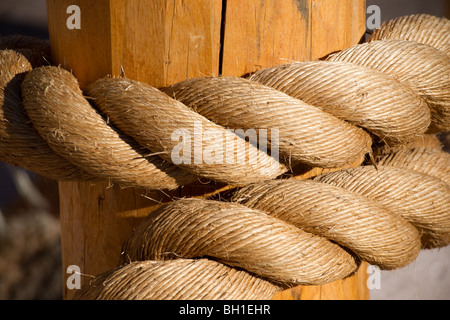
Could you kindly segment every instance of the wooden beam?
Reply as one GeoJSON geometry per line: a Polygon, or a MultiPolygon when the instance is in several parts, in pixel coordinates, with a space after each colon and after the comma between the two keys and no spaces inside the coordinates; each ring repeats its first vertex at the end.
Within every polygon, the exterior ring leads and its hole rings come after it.
{"type": "MultiPolygon", "coordinates": [[[[82,88],[99,78],[111,74],[116,76],[124,71],[126,77],[148,83],[156,87],[166,86],[192,77],[225,75],[230,76],[241,76],[262,68],[294,61],[310,60],[357,43],[365,32],[365,6],[363,0],[194,0],[95,0],[47,0],[49,31],[53,58],[54,62],[73,72],[78,79],[82,88]],[[68,29],[65,24],[69,16],[67,9],[70,4],[80,7],[81,29],[68,29]]],[[[88,281],[90,275],[95,275],[117,266],[123,241],[132,229],[140,220],[162,204],[178,196],[198,196],[211,191],[211,187],[205,188],[199,185],[190,186],[174,192],[147,192],[131,189],[123,189],[108,182],[60,182],[59,187],[60,195],[63,268],[64,280],[69,275],[65,272],[68,265],[78,265],[88,281]]],[[[367,298],[367,288],[351,289],[355,284],[360,285],[360,278],[325,286],[293,289],[279,296],[283,298],[316,298],[318,289],[322,297],[327,290],[350,299],[367,298]],[[316,293],[306,295],[308,291],[316,293]]],[[[74,294],[64,286],[64,297],[69,300],[74,294]]],[[[357,276],[364,278],[365,270],[357,276]]]]}

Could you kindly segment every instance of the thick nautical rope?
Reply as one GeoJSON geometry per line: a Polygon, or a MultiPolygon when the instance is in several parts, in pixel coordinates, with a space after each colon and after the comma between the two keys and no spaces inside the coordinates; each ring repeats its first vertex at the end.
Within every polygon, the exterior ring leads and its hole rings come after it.
{"type": "MultiPolygon", "coordinates": [[[[129,237],[123,248],[123,265],[96,278],[77,294],[77,298],[152,299],[267,299],[283,287],[301,284],[321,284],[343,278],[355,272],[362,259],[387,270],[402,267],[415,260],[421,248],[441,247],[450,244],[450,216],[449,155],[438,148],[421,143],[427,134],[450,130],[450,58],[441,45],[450,25],[448,20],[424,16],[429,26],[425,44],[403,39],[401,31],[396,39],[370,41],[331,55],[324,61],[301,62],[260,70],[248,79],[233,77],[207,77],[187,80],[160,90],[130,79],[105,77],[91,84],[83,94],[74,75],[60,68],[48,66],[34,68],[22,54],[8,50],[0,51],[1,70],[0,159],[58,180],[83,180],[108,179],[120,185],[146,189],[172,189],[204,178],[240,187],[218,200],[182,199],[165,205],[150,214],[129,237]],[[174,130],[181,129],[192,138],[197,135],[194,123],[212,134],[202,136],[200,154],[214,150],[214,156],[224,160],[228,154],[214,143],[232,140],[234,161],[217,163],[198,162],[192,153],[183,163],[172,163],[171,151],[180,143],[171,139],[174,130]],[[256,147],[257,140],[246,141],[228,129],[263,129],[270,134],[277,127],[279,160],[256,147]],[[318,176],[313,180],[275,179],[297,166],[317,167],[333,171],[363,163],[369,153],[374,163],[318,176]],[[431,41],[435,32],[441,41],[431,41]]],[[[405,20],[423,23],[415,16],[405,20]]],[[[274,149],[268,135],[268,149],[274,149]]]]}

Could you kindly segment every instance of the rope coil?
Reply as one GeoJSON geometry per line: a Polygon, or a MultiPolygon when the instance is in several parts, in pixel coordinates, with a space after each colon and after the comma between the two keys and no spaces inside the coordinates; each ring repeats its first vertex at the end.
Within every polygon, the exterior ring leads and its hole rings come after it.
{"type": "MultiPolygon", "coordinates": [[[[165,205],[151,214],[129,237],[123,247],[122,266],[96,278],[76,294],[76,298],[129,299],[266,299],[282,288],[300,284],[322,284],[349,276],[356,271],[361,259],[391,270],[412,263],[422,248],[442,247],[450,244],[450,215],[449,156],[437,147],[409,149],[429,133],[450,131],[450,56],[437,48],[404,39],[398,40],[373,40],[331,55],[324,61],[297,63],[260,70],[248,79],[227,77],[190,79],[160,90],[130,79],[106,77],[91,84],[83,95],[74,76],[61,68],[50,66],[33,68],[20,53],[10,50],[0,50],[1,95],[0,124],[0,159],[58,180],[90,180],[109,179],[123,186],[147,189],[174,189],[202,178],[241,187],[232,191],[229,201],[183,199],[165,205]],[[180,142],[171,140],[171,132],[181,127],[194,138],[196,129],[189,125],[197,122],[215,134],[235,141],[233,155],[242,150],[245,164],[227,163],[196,163],[193,155],[187,163],[172,164],[171,151],[180,142]],[[229,129],[269,129],[279,127],[279,160],[256,147],[256,141],[233,134],[229,129]],[[296,165],[335,169],[362,163],[368,153],[374,158],[377,168],[367,165],[320,175],[313,180],[275,179],[296,165]],[[188,275],[193,284],[178,286],[188,275]],[[426,167],[418,161],[432,161],[438,165],[426,167]],[[129,282],[131,293],[119,284],[129,282]],[[147,277],[154,282],[140,282],[147,277]],[[259,160],[251,165],[250,158],[259,160]]],[[[202,135],[202,154],[214,145],[215,155],[225,155],[224,142],[202,135]]],[[[440,25],[448,26],[448,20],[441,20],[440,25]]]]}
{"type": "Polygon", "coordinates": [[[326,61],[345,61],[371,68],[392,76],[399,80],[402,84],[410,88],[424,99],[431,111],[431,125],[428,129],[428,133],[435,133],[449,130],[450,119],[450,72],[449,55],[435,48],[425,44],[421,44],[413,41],[397,40],[377,40],[345,49],[328,57],[326,61]]]}
{"type": "Polygon", "coordinates": [[[308,62],[290,64],[261,70],[255,73],[250,79],[284,92],[293,97],[314,105],[335,116],[366,129],[390,146],[409,143],[427,130],[430,124],[430,110],[424,101],[415,93],[395,79],[385,74],[375,70],[345,62],[312,61],[308,62]]]}

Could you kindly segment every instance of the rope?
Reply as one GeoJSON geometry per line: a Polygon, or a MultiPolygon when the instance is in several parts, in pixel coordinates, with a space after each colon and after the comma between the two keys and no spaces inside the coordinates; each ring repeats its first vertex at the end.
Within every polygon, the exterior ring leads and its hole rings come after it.
{"type": "Polygon", "coordinates": [[[196,112],[216,123],[230,129],[279,128],[279,151],[285,163],[301,163],[326,168],[342,167],[350,164],[357,159],[362,159],[370,149],[372,140],[366,132],[314,106],[262,85],[245,79],[228,77],[220,78],[205,78],[188,79],[167,88],[161,90],[168,95],[180,101],[196,112]]]}
{"type": "Polygon", "coordinates": [[[449,55],[431,46],[412,41],[398,40],[378,40],[354,46],[331,55],[326,59],[329,61],[345,61],[378,70],[397,79],[404,85],[411,89],[423,98],[430,108],[431,114],[431,125],[427,132],[432,133],[440,132],[449,130],[450,120],[450,79],[448,76],[450,73],[449,55]]]}
{"type": "Polygon", "coordinates": [[[103,117],[90,105],[79,88],[77,81],[71,73],[60,68],[51,66],[33,69],[25,78],[22,84],[23,103],[26,111],[38,132],[47,141],[51,148],[78,167],[85,168],[93,175],[102,179],[111,179],[120,183],[126,183],[130,186],[143,188],[176,188],[180,183],[184,184],[194,181],[193,177],[157,156],[149,156],[150,152],[119,132],[105,121],[103,117]]]}
{"type": "Polygon", "coordinates": [[[430,175],[434,177],[439,178],[448,185],[450,185],[450,155],[447,153],[439,149],[420,147],[415,147],[415,148],[399,150],[398,151],[383,155],[377,160],[377,165],[389,166],[393,166],[402,168],[406,168],[430,175]]]}
{"type": "Polygon", "coordinates": [[[392,147],[398,144],[408,143],[427,130],[430,124],[430,110],[419,96],[392,77],[375,70],[344,62],[313,61],[309,62],[290,64],[261,70],[253,75],[250,79],[272,87],[320,108],[325,111],[335,116],[367,130],[392,147]]]}
{"type": "Polygon", "coordinates": [[[120,77],[99,79],[82,92],[75,77],[69,72],[54,66],[32,67],[19,52],[8,50],[1,51],[0,159],[58,180],[90,180],[107,179],[124,186],[148,189],[173,189],[204,178],[238,187],[214,199],[183,199],[164,205],[149,215],[123,245],[122,266],[97,277],[76,294],[76,298],[129,299],[267,299],[277,291],[290,286],[323,284],[350,276],[363,260],[386,269],[400,268],[414,261],[421,249],[447,246],[450,242],[450,213],[449,158],[430,134],[450,130],[450,57],[437,47],[401,39],[374,40],[331,55],[323,61],[301,62],[260,70],[248,79],[228,77],[190,79],[159,90],[146,84],[120,77]],[[185,145],[211,157],[199,162],[196,153],[184,155],[182,163],[174,163],[171,153],[181,143],[171,136],[178,129],[193,139],[185,145]],[[324,172],[312,180],[282,179],[297,166],[320,167],[324,172]],[[259,135],[246,137],[234,133],[238,130],[262,130],[268,137],[267,152],[257,147],[259,135]],[[342,169],[363,163],[368,153],[374,164],[342,169]],[[218,163],[207,159],[227,159],[230,154],[236,158],[218,163]],[[196,125],[209,134],[199,138],[196,125]],[[279,160],[271,152],[276,146],[279,150],[279,160]],[[434,166],[424,166],[425,161],[433,161],[434,166]]]}
{"type": "Polygon", "coordinates": [[[420,232],[424,249],[449,245],[450,239],[450,186],[446,184],[440,179],[410,170],[399,169],[394,167],[378,167],[377,169],[372,166],[362,166],[355,168],[342,170],[338,172],[329,173],[325,176],[319,176],[314,180],[325,182],[363,195],[391,209],[415,226],[420,232]]]}
{"type": "Polygon", "coordinates": [[[70,179],[87,178],[91,176],[72,164],[51,149],[47,142],[41,137],[33,127],[22,105],[20,86],[26,72],[29,72],[32,68],[28,60],[21,54],[17,52],[8,50],[0,50],[0,57],[0,158],[4,161],[14,165],[23,167],[51,179],[57,180],[61,178],[70,179]]]}
{"type": "Polygon", "coordinates": [[[375,29],[368,41],[381,40],[386,40],[390,39],[395,40],[405,40],[414,41],[432,46],[450,55],[450,25],[449,20],[445,18],[441,18],[426,14],[417,14],[415,15],[404,16],[384,22],[378,29],[375,29]]]}
{"type": "Polygon", "coordinates": [[[248,273],[208,259],[177,259],[164,261],[136,261],[104,273],[92,281],[89,290],[82,289],[77,292],[77,297],[89,300],[97,299],[106,300],[209,300],[215,299],[238,300],[268,300],[281,288],[265,280],[254,276],[248,273]],[[177,290],[170,290],[176,286],[177,290]]]}

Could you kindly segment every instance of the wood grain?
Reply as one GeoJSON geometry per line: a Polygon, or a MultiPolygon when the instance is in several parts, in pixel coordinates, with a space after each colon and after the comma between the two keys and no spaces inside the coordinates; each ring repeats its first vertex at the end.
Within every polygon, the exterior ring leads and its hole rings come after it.
{"type": "Polygon", "coordinates": [[[312,0],[311,9],[311,53],[310,55],[312,60],[321,58],[333,52],[338,51],[351,46],[359,42],[365,34],[365,1],[357,0],[329,0],[325,1],[319,0],[312,0]]]}
{"type": "MultiPolygon", "coordinates": [[[[184,1],[144,0],[140,1],[110,0],[91,1],[85,0],[47,0],[49,30],[53,61],[74,73],[82,89],[99,78],[109,75],[119,76],[123,71],[127,77],[148,83],[156,87],[168,85],[192,77],[218,74],[220,41],[221,1],[184,1]],[[69,16],[66,12],[68,5],[79,5],[81,13],[81,29],[66,29],[66,21],[69,16]]],[[[70,265],[78,265],[86,276],[82,278],[82,284],[91,276],[116,267],[119,260],[122,244],[132,229],[143,218],[162,204],[179,196],[179,191],[167,192],[122,189],[118,186],[112,186],[107,182],[96,183],[74,182],[59,182],[62,245],[63,279],[67,278],[66,268],[70,265]]],[[[73,290],[68,290],[64,283],[64,297],[69,300],[73,295],[73,290]]]]}
{"type": "Polygon", "coordinates": [[[228,0],[226,8],[226,19],[224,38],[223,63],[223,75],[227,76],[244,75],[266,67],[283,64],[299,60],[310,60],[311,30],[310,16],[311,0],[290,0],[281,2],[276,0],[228,0]]]}
{"type": "Polygon", "coordinates": [[[110,73],[111,69],[111,44],[110,40],[111,36],[109,10],[110,0],[85,1],[47,0],[47,8],[49,35],[51,46],[51,53],[55,64],[59,64],[62,67],[73,72],[78,79],[81,87],[85,87],[91,81],[110,73]],[[80,7],[81,29],[67,29],[66,22],[70,15],[66,13],[68,5],[77,5],[80,7]]]}
{"type": "Polygon", "coordinates": [[[116,0],[111,2],[111,22],[112,70],[113,74],[119,74],[122,68],[128,78],[135,79],[148,83],[156,87],[166,86],[192,77],[209,76],[218,76],[219,64],[221,9],[222,1],[194,1],[186,0],[169,1],[165,0],[127,1],[116,0]]]}
{"type": "Polygon", "coordinates": [[[370,298],[367,286],[367,270],[368,264],[364,261],[358,269],[358,271],[353,275],[344,279],[323,285],[317,286],[299,286],[279,292],[271,300],[367,300],[370,298]]]}
{"type": "Polygon", "coordinates": [[[243,75],[252,73],[260,69],[296,61],[308,61],[318,59],[332,52],[346,48],[359,42],[365,34],[365,0],[286,0],[282,2],[275,0],[228,0],[226,6],[227,18],[224,35],[223,66],[223,75],[243,75]]]}
{"type": "MultiPolygon", "coordinates": [[[[54,62],[73,72],[78,79],[82,88],[99,78],[110,74],[116,76],[124,72],[126,77],[149,83],[157,88],[193,77],[225,75],[230,76],[241,76],[265,67],[297,61],[310,60],[357,43],[365,32],[365,6],[363,0],[226,0],[95,0],[47,0],[49,31],[54,62]],[[69,5],[78,5],[81,10],[81,30],[70,30],[66,28],[67,15],[66,10],[69,5]]],[[[79,265],[85,282],[92,276],[117,266],[123,241],[140,220],[161,205],[178,197],[192,196],[201,197],[230,187],[221,185],[197,183],[173,192],[145,192],[133,189],[122,189],[107,182],[92,183],[82,182],[61,182],[59,185],[63,267],[64,280],[69,275],[64,272],[68,265],[79,265]]],[[[361,285],[366,274],[361,271],[354,276],[325,286],[294,288],[278,295],[283,299],[313,299],[331,297],[344,297],[350,299],[367,298],[368,289],[361,285]]],[[[68,290],[64,283],[64,297],[69,300],[73,295],[73,290],[68,290]]],[[[306,172],[305,177],[312,176],[306,172]]]]}

